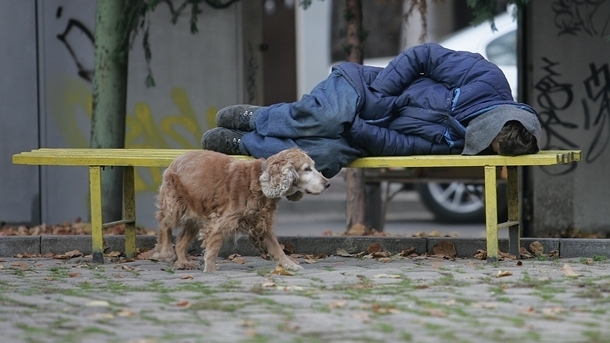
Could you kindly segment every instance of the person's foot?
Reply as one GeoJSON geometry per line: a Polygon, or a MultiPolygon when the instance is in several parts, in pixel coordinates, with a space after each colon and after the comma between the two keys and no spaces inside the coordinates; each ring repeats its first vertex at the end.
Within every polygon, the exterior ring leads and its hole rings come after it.
{"type": "Polygon", "coordinates": [[[244,134],[242,131],[219,127],[207,131],[203,134],[201,143],[203,149],[210,150],[230,155],[243,155],[239,148],[240,141],[244,134]]]}
{"type": "Polygon", "coordinates": [[[240,130],[245,131],[249,131],[253,129],[250,126],[250,120],[252,116],[253,112],[260,108],[260,106],[256,106],[244,104],[245,105],[234,105],[226,107],[217,112],[216,117],[216,123],[218,127],[224,127],[224,128],[240,130]]]}

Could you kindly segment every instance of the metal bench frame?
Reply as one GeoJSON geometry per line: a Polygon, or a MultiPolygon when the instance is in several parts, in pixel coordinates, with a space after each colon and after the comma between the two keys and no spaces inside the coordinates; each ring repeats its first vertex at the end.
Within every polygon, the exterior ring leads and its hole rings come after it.
{"type": "MultiPolygon", "coordinates": [[[[178,156],[191,150],[177,149],[84,149],[42,148],[13,155],[13,164],[35,165],[87,166],[89,169],[90,187],[93,263],[103,263],[103,228],[125,223],[125,257],[132,258],[136,251],[134,167],[167,167],[178,156]],[[102,219],[102,203],[101,172],[103,167],[123,167],[124,220],[103,224],[102,219]]],[[[519,199],[519,183],[518,166],[546,166],[573,163],[581,160],[581,150],[548,150],[535,154],[511,157],[495,155],[477,156],[443,155],[372,157],[360,158],[348,165],[349,168],[395,168],[480,167],[484,169],[486,219],[486,234],[487,254],[489,262],[497,261],[499,253],[498,246],[498,230],[509,228],[509,253],[519,257],[521,222],[519,199]],[[497,168],[507,166],[508,221],[503,223],[498,223],[497,195],[497,168]]],[[[233,156],[238,159],[248,159],[253,158],[246,156],[233,156]]]]}

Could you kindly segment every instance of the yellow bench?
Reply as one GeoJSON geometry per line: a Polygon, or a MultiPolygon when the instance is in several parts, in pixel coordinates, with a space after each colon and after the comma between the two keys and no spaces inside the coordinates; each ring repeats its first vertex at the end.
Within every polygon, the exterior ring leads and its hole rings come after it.
{"type": "MultiPolygon", "coordinates": [[[[91,209],[92,241],[93,262],[103,263],[103,228],[119,224],[125,224],[125,254],[127,258],[133,257],[136,249],[135,216],[134,167],[166,167],[178,156],[190,150],[174,149],[72,149],[44,148],[12,155],[13,164],[39,165],[89,166],[91,209]],[[124,167],[124,220],[105,224],[102,221],[102,208],[101,171],[102,167],[124,167]]],[[[509,157],[496,155],[476,156],[444,155],[374,157],[360,158],[351,163],[348,167],[353,168],[410,168],[433,167],[484,167],[486,219],[486,238],[488,261],[495,261],[498,257],[498,230],[505,228],[509,228],[509,252],[519,257],[520,245],[520,231],[521,223],[519,203],[519,185],[518,166],[546,166],[573,163],[581,160],[581,150],[565,150],[552,151],[548,150],[531,155],[509,157]],[[498,224],[497,193],[497,168],[507,166],[508,222],[498,224]]],[[[252,158],[245,156],[234,156],[239,159],[247,159],[252,158]]]]}

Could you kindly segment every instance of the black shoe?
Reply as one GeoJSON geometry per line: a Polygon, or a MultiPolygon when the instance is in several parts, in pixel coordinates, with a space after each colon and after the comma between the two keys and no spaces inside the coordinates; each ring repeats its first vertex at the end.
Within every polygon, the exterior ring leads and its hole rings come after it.
{"type": "Polygon", "coordinates": [[[253,129],[250,126],[250,120],[252,116],[253,112],[260,108],[260,106],[244,105],[232,105],[234,106],[229,106],[222,109],[216,114],[216,123],[218,127],[224,127],[224,128],[240,130],[245,131],[249,131],[253,129]]]}
{"type": "Polygon", "coordinates": [[[240,141],[245,132],[219,127],[206,131],[202,137],[201,145],[204,150],[210,150],[230,155],[242,155],[243,153],[239,148],[240,141]]]}

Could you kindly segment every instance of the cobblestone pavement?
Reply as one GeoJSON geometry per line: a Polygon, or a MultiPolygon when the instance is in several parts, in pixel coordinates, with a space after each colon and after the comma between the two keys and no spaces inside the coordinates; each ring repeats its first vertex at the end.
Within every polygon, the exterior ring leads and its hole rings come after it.
{"type": "Polygon", "coordinates": [[[90,258],[74,258],[66,260],[38,258],[0,258],[0,322],[1,342],[276,342],[601,342],[610,342],[610,262],[604,258],[536,259],[490,263],[474,259],[450,260],[430,257],[371,259],[332,256],[322,258],[298,257],[305,269],[292,275],[278,275],[273,262],[259,257],[240,257],[232,260],[219,259],[217,273],[205,275],[201,270],[175,271],[170,264],[144,260],[121,263],[92,264],[90,258]]]}

